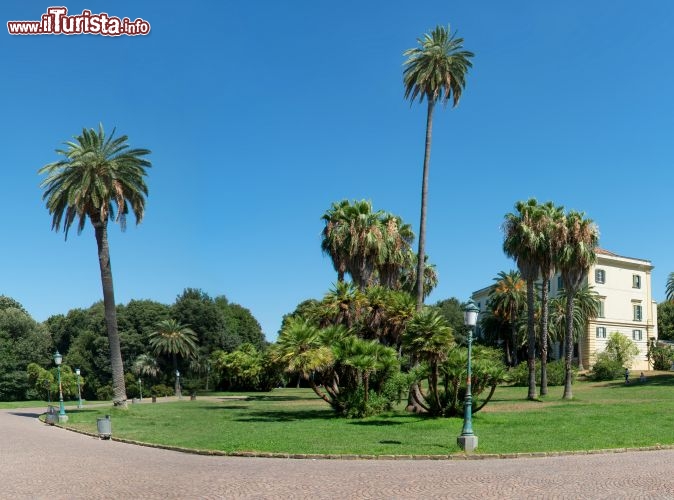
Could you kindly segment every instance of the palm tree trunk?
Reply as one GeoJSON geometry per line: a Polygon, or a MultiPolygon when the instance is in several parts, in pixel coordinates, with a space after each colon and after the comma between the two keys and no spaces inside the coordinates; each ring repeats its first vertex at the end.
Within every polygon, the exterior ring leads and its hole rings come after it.
{"type": "Polygon", "coordinates": [[[94,228],[98,251],[99,262],[103,294],[104,312],[109,342],[114,406],[127,408],[123,367],[117,321],[116,308],[107,234],[107,226],[105,221],[98,221],[91,217],[94,228]]]}
{"type": "Polygon", "coordinates": [[[423,168],[422,186],[421,207],[418,253],[417,274],[416,291],[417,289],[416,306],[417,313],[422,310],[424,298],[424,277],[425,255],[426,227],[427,198],[428,186],[428,176],[430,163],[430,159],[432,135],[432,119],[435,102],[433,99],[428,99],[427,120],[426,127],[425,148],[423,168]]]}
{"type": "Polygon", "coordinates": [[[573,398],[572,389],[572,363],[574,347],[573,349],[573,335],[574,325],[573,318],[573,314],[575,290],[573,290],[569,286],[567,294],[566,312],[565,351],[565,383],[563,395],[563,399],[569,400],[573,398]]]}
{"type": "Polygon", "coordinates": [[[541,297],[541,374],[540,395],[543,396],[548,393],[547,368],[548,342],[548,287],[550,283],[550,279],[544,279],[543,282],[541,297]]]}
{"type": "Polygon", "coordinates": [[[528,323],[527,328],[528,350],[527,352],[528,356],[527,365],[528,363],[528,395],[527,397],[530,401],[536,399],[535,359],[535,332],[534,285],[534,279],[527,279],[527,291],[528,323]]]}

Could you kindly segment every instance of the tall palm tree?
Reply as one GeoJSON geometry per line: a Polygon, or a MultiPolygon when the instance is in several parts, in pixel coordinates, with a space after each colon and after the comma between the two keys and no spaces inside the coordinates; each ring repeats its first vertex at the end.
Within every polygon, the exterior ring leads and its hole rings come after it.
{"type": "Polygon", "coordinates": [[[123,231],[126,225],[126,216],[133,210],[137,224],[142,221],[148,189],[145,183],[146,169],[151,167],[151,162],[144,157],[151,153],[146,149],[130,149],[127,135],[114,138],[115,130],[107,138],[102,127],[100,124],[98,130],[84,128],[81,134],[65,144],[66,148],[55,151],[64,158],[40,168],[38,174],[47,174],[40,187],[44,189],[43,198],[52,217],[52,229],[58,232],[62,226],[66,239],[71,226],[76,219],[78,234],[83,230],[88,219],[93,227],[97,245],[107,332],[109,340],[114,406],[126,407],[126,390],[117,321],[107,230],[109,220],[119,222],[123,231]]]}
{"type": "Polygon", "coordinates": [[[541,292],[541,319],[540,323],[541,345],[541,375],[540,396],[548,394],[547,373],[547,364],[549,337],[548,326],[548,309],[550,282],[556,271],[555,260],[562,243],[563,231],[561,227],[564,220],[564,209],[554,205],[551,201],[540,206],[539,230],[542,235],[537,253],[542,281],[541,292]]]}
{"type": "Polygon", "coordinates": [[[434,30],[417,40],[419,46],[406,50],[403,54],[407,59],[404,63],[403,80],[405,91],[404,98],[413,102],[418,98],[419,102],[427,101],[427,110],[425,144],[423,168],[417,273],[416,295],[417,299],[417,311],[421,311],[424,298],[424,277],[427,199],[432,133],[433,113],[435,105],[439,100],[446,105],[451,98],[454,107],[458,104],[464,88],[466,75],[472,64],[470,59],[475,55],[471,52],[463,50],[463,38],[456,38],[456,33],[452,34],[449,26],[437,26],[434,30]]]}
{"type": "Polygon", "coordinates": [[[515,366],[517,363],[517,327],[520,314],[525,310],[526,304],[526,284],[518,271],[510,270],[508,273],[501,271],[494,280],[496,283],[489,294],[489,303],[494,316],[509,324],[511,332],[510,348],[506,354],[510,366],[515,366]]]}
{"type": "Polygon", "coordinates": [[[532,198],[525,202],[520,201],[515,204],[516,213],[510,213],[506,214],[503,226],[504,236],[503,250],[507,255],[515,260],[521,274],[527,285],[527,313],[528,317],[527,328],[529,382],[528,399],[536,399],[535,360],[535,289],[534,284],[539,275],[540,267],[538,259],[538,253],[542,236],[539,229],[539,221],[540,213],[539,206],[536,200],[532,198]]]}
{"type": "MultiPolygon", "coordinates": [[[[574,298],[578,290],[585,284],[590,266],[597,260],[595,250],[598,243],[599,235],[597,227],[591,219],[585,218],[585,214],[574,211],[570,211],[566,216],[563,228],[564,234],[564,242],[558,255],[557,267],[560,271],[567,297],[566,312],[566,318],[573,318],[574,298]]],[[[565,383],[563,399],[572,399],[573,321],[567,321],[565,336],[565,383]]]]}
{"type": "MultiPolygon", "coordinates": [[[[192,358],[198,352],[197,343],[197,335],[189,326],[184,325],[173,319],[159,321],[156,326],[156,330],[150,333],[149,339],[150,345],[153,349],[156,355],[167,354],[172,357],[174,372],[178,371],[178,356],[185,358],[192,358]]],[[[176,375],[175,388],[175,395],[180,397],[181,393],[178,378],[176,375]]]]}

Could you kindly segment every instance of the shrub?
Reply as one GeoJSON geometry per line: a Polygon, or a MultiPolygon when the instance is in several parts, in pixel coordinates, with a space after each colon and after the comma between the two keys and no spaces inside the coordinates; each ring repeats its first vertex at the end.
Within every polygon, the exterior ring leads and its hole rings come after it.
{"type": "Polygon", "coordinates": [[[163,384],[159,384],[151,387],[150,392],[152,396],[160,397],[165,396],[172,396],[175,392],[174,388],[167,386],[163,384]]]}
{"type": "Polygon", "coordinates": [[[664,345],[649,345],[649,357],[653,365],[653,370],[670,370],[671,366],[674,361],[674,350],[672,347],[664,345]]]}
{"type": "Polygon", "coordinates": [[[597,359],[591,371],[590,376],[593,380],[602,381],[614,380],[622,376],[624,372],[624,368],[621,362],[616,360],[609,353],[603,352],[597,355],[597,359]]]}
{"type": "MultiPolygon", "coordinates": [[[[548,386],[562,386],[565,382],[565,364],[564,360],[555,360],[557,361],[548,362],[547,367],[548,386]]],[[[522,362],[509,371],[508,375],[513,385],[526,387],[528,384],[528,367],[526,362],[522,362]]],[[[536,384],[540,385],[541,378],[540,369],[540,363],[536,364],[536,384]]],[[[575,381],[577,374],[577,367],[572,367],[572,381],[575,381]]]]}
{"type": "Polygon", "coordinates": [[[111,400],[115,394],[111,385],[105,385],[97,388],[96,394],[97,400],[102,401],[111,400]]]}

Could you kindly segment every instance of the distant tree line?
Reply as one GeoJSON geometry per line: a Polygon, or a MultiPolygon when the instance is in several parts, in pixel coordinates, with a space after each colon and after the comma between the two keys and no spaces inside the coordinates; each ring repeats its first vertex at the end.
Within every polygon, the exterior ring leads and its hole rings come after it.
{"type": "MultiPolygon", "coordinates": [[[[214,353],[230,353],[245,345],[259,351],[264,350],[267,344],[259,324],[249,310],[242,306],[231,302],[224,296],[211,297],[200,289],[187,288],[169,305],[151,300],[134,300],[116,307],[122,354],[129,397],[138,397],[145,383],[145,395],[149,396],[153,386],[173,386],[176,368],[180,371],[183,389],[192,390],[205,388],[208,379],[210,388],[223,387],[227,385],[222,373],[209,367],[214,353]],[[194,331],[194,347],[188,354],[174,360],[170,350],[155,349],[151,339],[168,320],[194,331]]],[[[109,350],[103,303],[99,301],[88,308],[72,309],[66,313],[52,316],[42,323],[33,320],[28,312],[16,300],[0,295],[0,400],[46,399],[54,396],[55,385],[50,385],[50,376],[33,369],[32,379],[27,373],[29,365],[34,364],[48,372],[54,371],[53,353],[57,350],[63,355],[62,373],[69,373],[80,369],[83,381],[82,396],[86,399],[112,399],[112,379],[109,350]]],[[[73,390],[67,390],[66,396],[74,397],[73,390]]]]}

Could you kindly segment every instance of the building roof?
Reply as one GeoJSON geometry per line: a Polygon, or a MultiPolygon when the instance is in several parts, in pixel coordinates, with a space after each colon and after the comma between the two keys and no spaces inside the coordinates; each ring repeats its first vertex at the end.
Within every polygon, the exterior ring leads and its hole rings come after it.
{"type": "Polygon", "coordinates": [[[595,253],[601,255],[605,255],[607,256],[620,258],[646,262],[650,263],[651,262],[647,259],[643,259],[619,255],[608,250],[599,247],[595,249],[595,253]]]}

